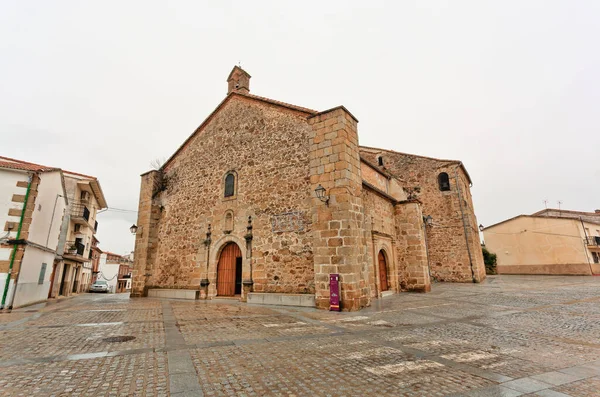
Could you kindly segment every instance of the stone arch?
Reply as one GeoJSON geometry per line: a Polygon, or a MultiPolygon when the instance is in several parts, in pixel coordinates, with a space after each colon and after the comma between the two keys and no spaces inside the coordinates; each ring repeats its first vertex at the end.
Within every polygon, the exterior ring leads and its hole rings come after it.
{"type": "Polygon", "coordinates": [[[375,286],[379,296],[383,290],[381,285],[381,281],[379,267],[379,253],[382,252],[385,257],[387,274],[388,286],[389,286],[388,290],[392,290],[396,292],[400,291],[399,287],[398,266],[395,253],[395,242],[392,238],[383,237],[376,238],[374,242],[373,263],[375,286]]]}
{"type": "Polygon", "coordinates": [[[451,190],[450,181],[448,173],[444,172],[441,172],[438,176],[438,180],[439,190],[442,191],[449,191],[451,190]]]}
{"type": "MultiPolygon", "coordinates": [[[[250,263],[251,259],[247,254],[247,245],[245,240],[236,236],[231,234],[227,234],[214,241],[211,245],[211,250],[209,258],[208,273],[208,278],[209,282],[208,293],[208,297],[215,297],[217,294],[216,284],[217,280],[217,266],[222,251],[228,243],[236,243],[242,252],[242,280],[251,279],[251,265],[250,263]]],[[[244,296],[244,292],[242,288],[242,297],[244,296]]]]}
{"type": "Polygon", "coordinates": [[[241,295],[242,291],[242,265],[243,257],[241,249],[235,242],[228,242],[221,250],[217,266],[217,275],[216,279],[217,291],[217,296],[230,296],[241,295]]]}
{"type": "Polygon", "coordinates": [[[223,229],[225,233],[231,233],[234,229],[234,214],[233,210],[226,210],[223,219],[223,229]]]}
{"type": "Polygon", "coordinates": [[[231,199],[236,198],[238,190],[238,176],[237,172],[233,170],[229,170],[224,174],[222,179],[223,195],[222,197],[225,199],[231,199]]]}
{"type": "Polygon", "coordinates": [[[390,281],[389,262],[389,257],[383,248],[378,251],[378,273],[380,285],[380,291],[382,292],[386,291],[390,289],[390,281]]]}

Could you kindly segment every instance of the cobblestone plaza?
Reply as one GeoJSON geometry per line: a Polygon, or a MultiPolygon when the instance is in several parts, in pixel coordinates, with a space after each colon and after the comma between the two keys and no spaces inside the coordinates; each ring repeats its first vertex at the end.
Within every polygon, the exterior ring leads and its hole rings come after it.
{"type": "Polygon", "coordinates": [[[161,300],[148,298],[130,299],[127,294],[109,295],[85,294],[56,303],[25,308],[0,315],[0,395],[5,396],[318,396],[575,396],[600,396],[600,277],[492,276],[484,284],[434,284],[430,294],[404,293],[378,300],[369,308],[354,313],[337,313],[313,309],[250,305],[227,299],[204,301],[161,300]]]}

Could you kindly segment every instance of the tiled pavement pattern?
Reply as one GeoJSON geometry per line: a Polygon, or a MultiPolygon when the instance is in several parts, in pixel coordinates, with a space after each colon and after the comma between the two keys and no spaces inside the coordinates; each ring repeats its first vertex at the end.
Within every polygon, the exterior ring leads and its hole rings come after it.
{"type": "Polygon", "coordinates": [[[252,306],[232,300],[192,301],[141,299],[130,300],[127,295],[83,295],[56,303],[35,306],[0,315],[0,396],[310,396],[600,396],[600,277],[494,276],[483,284],[435,284],[431,294],[402,294],[376,301],[373,306],[360,312],[338,313],[302,308],[252,306]]]}

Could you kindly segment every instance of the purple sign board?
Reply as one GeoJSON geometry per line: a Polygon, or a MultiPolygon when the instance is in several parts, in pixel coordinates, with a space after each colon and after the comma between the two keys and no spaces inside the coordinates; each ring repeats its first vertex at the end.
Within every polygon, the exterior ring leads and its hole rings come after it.
{"type": "Polygon", "coordinates": [[[340,297],[339,278],[339,274],[330,274],[330,311],[340,311],[340,297]]]}

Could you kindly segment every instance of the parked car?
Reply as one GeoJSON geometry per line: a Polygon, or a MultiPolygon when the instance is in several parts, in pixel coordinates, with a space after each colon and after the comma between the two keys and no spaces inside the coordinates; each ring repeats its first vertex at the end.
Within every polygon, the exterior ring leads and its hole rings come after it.
{"type": "Polygon", "coordinates": [[[108,293],[109,289],[107,282],[102,280],[96,280],[90,287],[90,292],[103,292],[108,293]]]}

